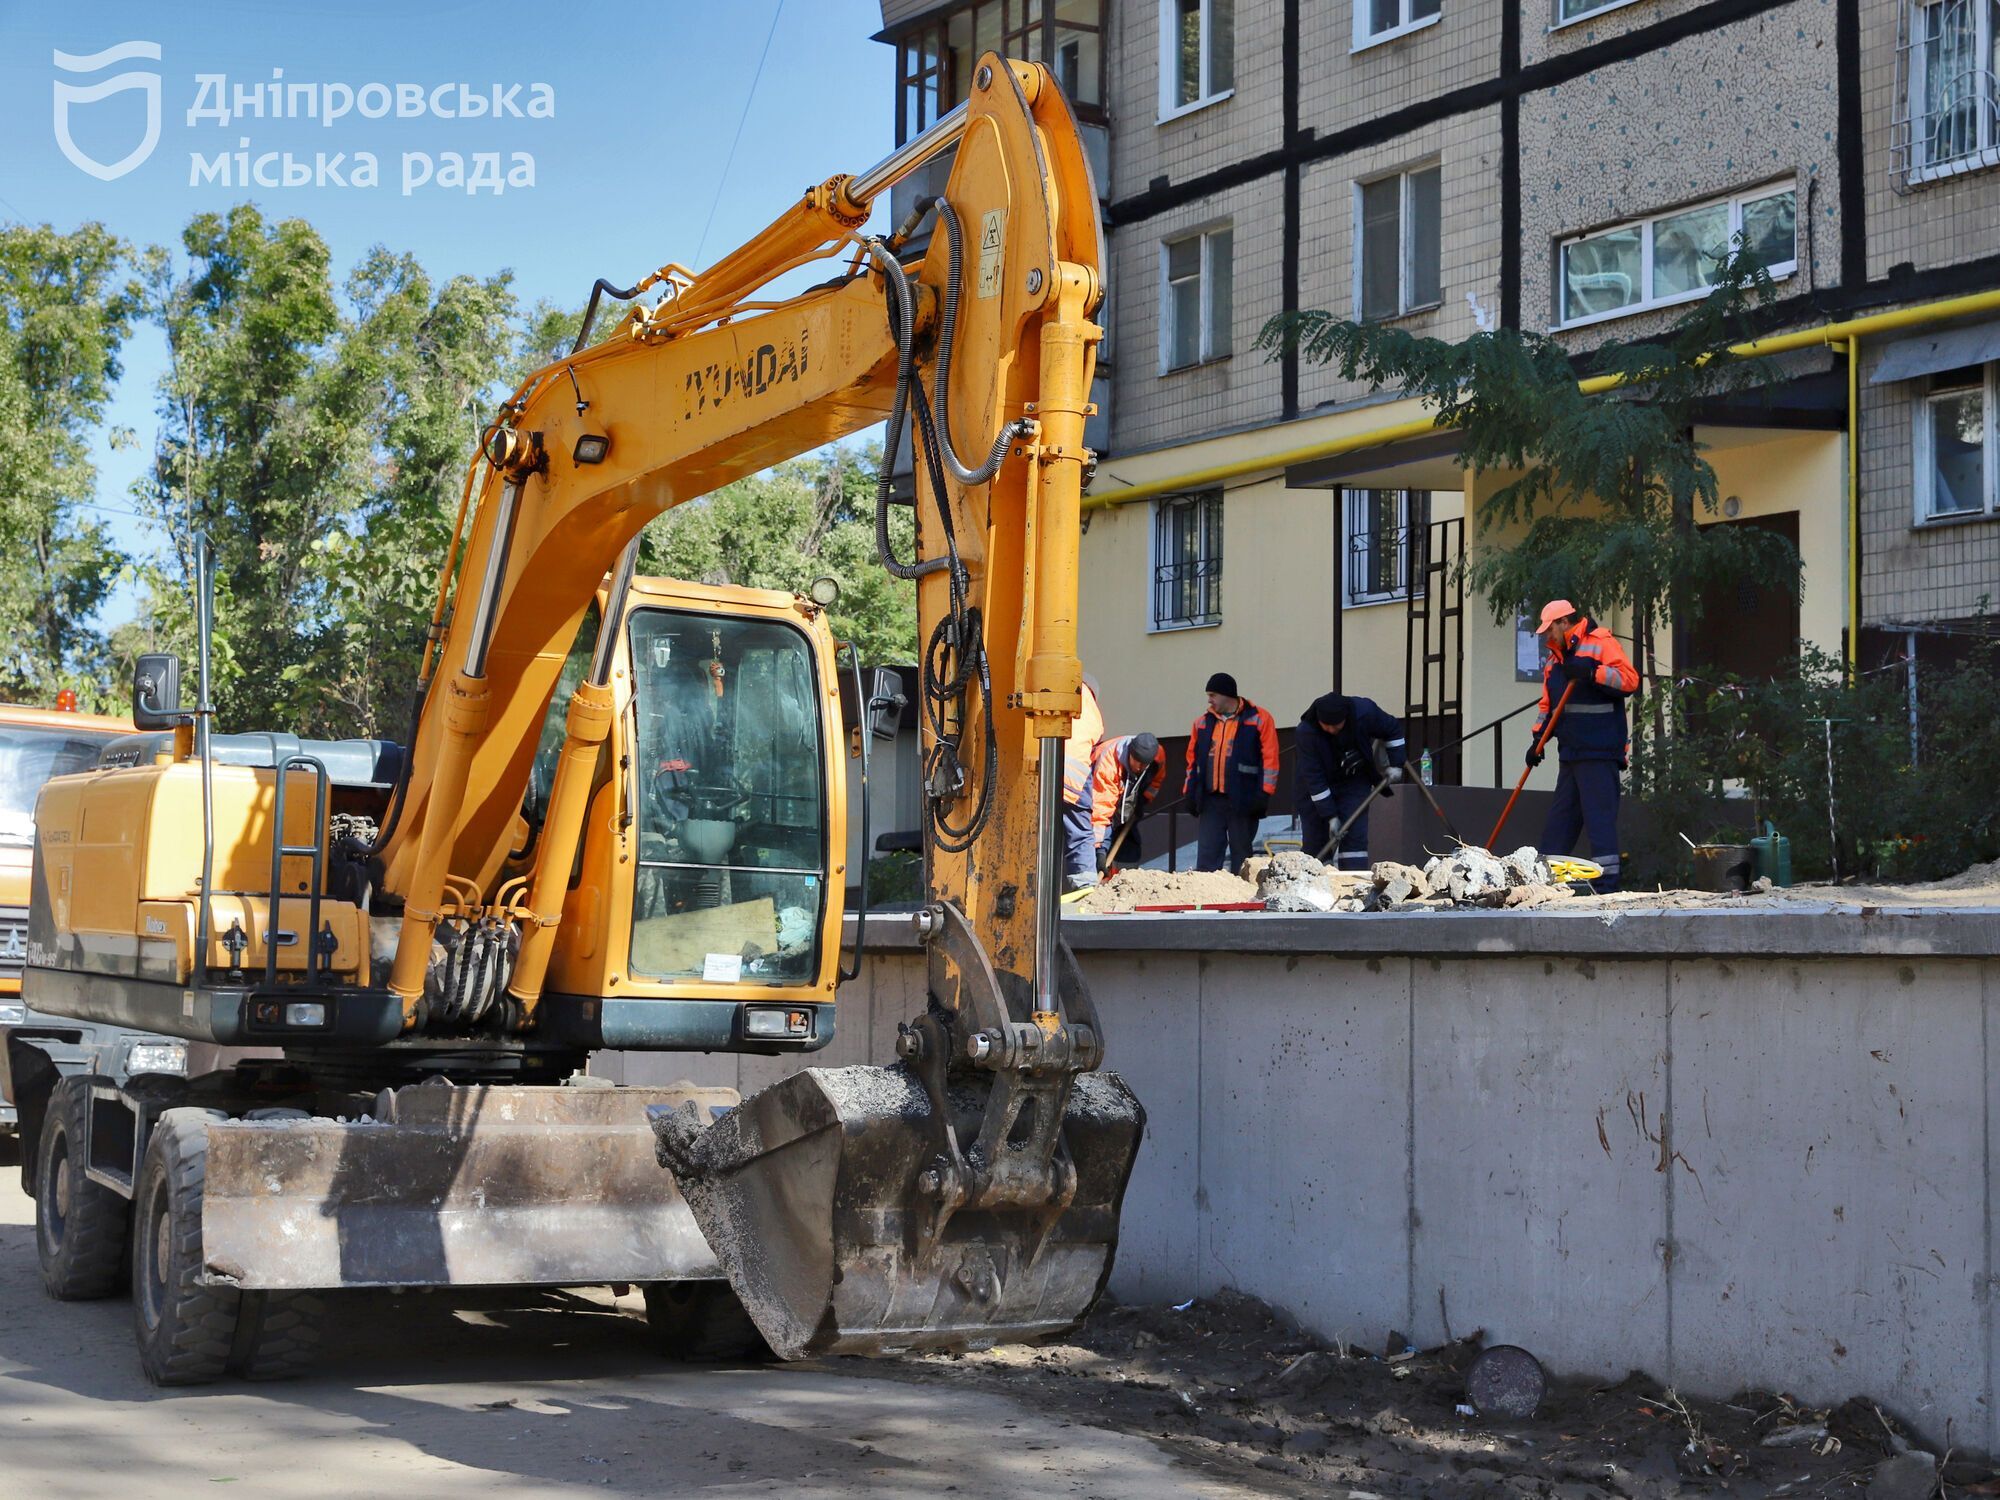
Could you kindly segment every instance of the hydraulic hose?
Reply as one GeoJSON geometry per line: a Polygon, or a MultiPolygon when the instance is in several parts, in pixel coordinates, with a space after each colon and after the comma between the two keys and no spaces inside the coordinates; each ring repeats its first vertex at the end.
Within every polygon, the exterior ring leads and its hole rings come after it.
{"type": "Polygon", "coordinates": [[[885,429],[884,460],[878,473],[876,504],[876,540],[879,561],[892,576],[905,581],[919,579],[951,565],[948,558],[935,558],[908,564],[895,557],[888,532],[888,513],[892,483],[891,467],[908,415],[914,358],[915,301],[907,273],[893,254],[877,239],[865,241],[866,248],[883,273],[889,287],[897,347],[897,383],[885,429]]]}
{"type": "Polygon", "coordinates": [[[960,275],[963,258],[962,231],[956,212],[942,195],[930,200],[947,234],[948,267],[936,356],[935,403],[944,463],[961,485],[981,485],[993,478],[1013,441],[1032,434],[1032,424],[1022,419],[1003,425],[984,461],[976,469],[965,466],[957,456],[949,414],[950,378],[960,294],[960,275]]]}
{"type": "Polygon", "coordinates": [[[572,356],[585,347],[596,318],[602,296],[608,293],[618,301],[631,301],[640,295],[643,289],[640,285],[627,289],[618,288],[604,278],[598,278],[591,292],[581,326],[571,351],[572,356]]]}

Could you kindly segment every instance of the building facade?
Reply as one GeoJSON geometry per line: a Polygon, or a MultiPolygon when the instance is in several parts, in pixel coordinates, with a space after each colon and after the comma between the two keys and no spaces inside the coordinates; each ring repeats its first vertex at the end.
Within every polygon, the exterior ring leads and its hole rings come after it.
{"type": "MultiPolygon", "coordinates": [[[[1946,651],[2000,603],[2000,310],[1942,319],[1936,304],[2000,286],[2000,0],[884,0],[882,39],[895,49],[903,137],[958,100],[973,47],[1050,61],[1090,131],[1110,235],[1100,459],[1085,517],[1083,647],[1113,728],[1180,732],[1218,668],[1285,722],[1334,685],[1413,715],[1418,741],[1442,746],[1533,699],[1533,647],[1512,610],[1459,596],[1450,562],[1498,537],[1482,529],[1479,500],[1506,478],[1461,470],[1446,435],[1394,433],[1422,414],[1414,403],[1257,344],[1275,314],[1316,307],[1451,341],[1499,325],[1552,333],[1576,352],[1659,329],[1703,293],[1719,254],[1739,237],[1763,257],[1776,285],[1775,331],[1909,310],[1909,325],[1773,359],[1764,389],[1699,426],[1728,503],[1704,524],[1761,525],[1793,538],[1806,562],[1804,597],[1713,600],[1702,623],[1660,644],[1675,672],[1767,672],[1804,642],[1867,664],[1946,651]]],[[[1486,786],[1517,771],[1530,714],[1471,739],[1445,772],[1486,786]]]]}

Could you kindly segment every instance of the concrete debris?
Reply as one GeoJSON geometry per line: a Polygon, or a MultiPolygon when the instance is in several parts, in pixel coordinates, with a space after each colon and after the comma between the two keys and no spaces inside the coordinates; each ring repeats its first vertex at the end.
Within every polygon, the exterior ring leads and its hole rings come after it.
{"type": "Polygon", "coordinates": [[[1386,861],[1375,863],[1371,872],[1374,889],[1385,905],[1429,898],[1433,892],[1423,870],[1411,865],[1386,861]]]}
{"type": "Polygon", "coordinates": [[[1423,873],[1432,893],[1449,896],[1453,902],[1487,905],[1496,903],[1513,884],[1522,883],[1510,878],[1508,868],[1486,850],[1466,845],[1448,855],[1436,856],[1425,865],[1423,873]]]}
{"type": "Polygon", "coordinates": [[[1500,860],[1511,886],[1518,887],[1549,884],[1553,880],[1550,869],[1537,850],[1530,846],[1522,846],[1500,860]]]}
{"type": "Polygon", "coordinates": [[[1357,898],[1369,888],[1365,877],[1339,872],[1303,852],[1286,850],[1275,854],[1258,869],[1256,891],[1268,912],[1324,912],[1355,909],[1344,904],[1357,898]]]}

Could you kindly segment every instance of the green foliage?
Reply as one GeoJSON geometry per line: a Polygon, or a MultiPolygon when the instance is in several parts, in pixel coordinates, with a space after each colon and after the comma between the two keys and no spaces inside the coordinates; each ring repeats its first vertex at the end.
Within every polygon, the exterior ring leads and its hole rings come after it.
{"type": "Polygon", "coordinates": [[[150,627],[186,649],[192,536],[206,530],[217,558],[217,700],[223,723],[279,725],[319,733],[400,733],[440,561],[446,549],[467,463],[501,377],[517,357],[521,340],[508,275],[434,283],[414,258],[376,247],[336,290],[326,243],[303,219],[269,223],[252,205],[196,216],[183,235],[185,266],[158,250],[146,259],[147,311],[166,333],[171,360],[160,387],[161,426],[152,467],[137,494],[173,538],[169,565],[151,573],[150,627]]]}
{"type": "MultiPolygon", "coordinates": [[[[644,535],[639,571],[713,584],[732,584],[801,591],[818,575],[831,575],[842,589],[830,619],[837,637],[856,644],[865,663],[913,662],[916,658],[916,602],[914,586],[892,578],[877,561],[874,522],[878,452],[862,458],[835,447],[826,453],[794,460],[671,511],[651,524],[644,535]]],[[[891,507],[890,534],[899,557],[913,553],[914,519],[908,506],[891,507]]]]}
{"type": "Polygon", "coordinates": [[[108,644],[91,623],[125,561],[102,525],[84,508],[95,498],[96,474],[89,447],[119,370],[119,354],[137,311],[138,289],[127,278],[127,246],[98,223],[63,234],[44,224],[0,227],[0,643],[0,698],[47,705],[62,687],[74,688],[85,709],[111,709],[118,699],[108,644]]]}
{"type": "Polygon", "coordinates": [[[1508,329],[1477,333],[1457,344],[1416,336],[1392,325],[1356,322],[1313,310],[1271,320],[1258,339],[1267,352],[1295,348],[1306,360],[1336,366],[1343,378],[1421,398],[1462,440],[1457,462],[1468,470],[1516,475],[1481,501],[1479,543],[1468,566],[1468,581],[1504,624],[1524,602],[1570,596],[1595,613],[1629,610],[1642,638],[1666,618],[1695,619],[1705,596],[1746,581],[1798,592],[1800,568],[1795,547],[1778,536],[1749,527],[1701,528],[1694,521],[1719,511],[1718,479],[1692,434],[1701,404],[1751,384],[1751,362],[1728,351],[1753,335],[1751,312],[1770,292],[1770,280],[1755,259],[1739,249],[1721,266],[1711,295],[1692,305],[1656,339],[1605,342],[1592,357],[1594,373],[1623,381],[1622,395],[1582,393],[1568,348],[1548,336],[1508,329]]]}
{"type": "Polygon", "coordinates": [[[1718,835],[1742,841],[1768,818],[1792,841],[1795,868],[1802,877],[1832,873],[1833,823],[1838,823],[1842,875],[1865,873],[1893,879],[1937,879],[2000,856],[2000,812],[1991,791],[2000,784],[2000,740],[1991,734],[1992,704],[2000,699],[2000,642],[1975,646],[1960,666],[1923,665],[1917,678],[1922,740],[1915,763],[1910,762],[1908,681],[1902,667],[1855,676],[1837,659],[1809,648],[1797,668],[1769,681],[1687,682],[1671,695],[1663,733],[1647,727],[1653,752],[1635,759],[1633,788],[1660,827],[1649,846],[1637,851],[1647,877],[1683,883],[1691,869],[1680,831],[1699,841],[1718,835]],[[1829,820],[1827,719],[1832,719],[1832,798],[1836,819],[1829,820]],[[1723,802],[1730,788],[1747,795],[1723,802]]]}

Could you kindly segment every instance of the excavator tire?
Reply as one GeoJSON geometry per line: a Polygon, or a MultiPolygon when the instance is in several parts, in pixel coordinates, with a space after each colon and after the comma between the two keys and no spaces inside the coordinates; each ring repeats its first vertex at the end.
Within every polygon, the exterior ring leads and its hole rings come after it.
{"type": "Polygon", "coordinates": [[[39,1141],[35,1199],[37,1250],[46,1289],[52,1298],[68,1301],[107,1298],[118,1292],[130,1217],[129,1205],[116,1192],[86,1178],[83,1167],[84,1119],[89,1100],[90,1077],[62,1079],[51,1094],[39,1141]]]}
{"type": "Polygon", "coordinates": [[[232,1289],[204,1284],[201,1217],[209,1124],[228,1118],[219,1111],[180,1107],[163,1113],[153,1130],[136,1186],[133,1231],[132,1282],[135,1330],[143,1373],[152,1384],[163,1386],[193,1385],[216,1380],[227,1372],[235,1342],[241,1294],[232,1289]]]}
{"type": "Polygon", "coordinates": [[[732,1287],[724,1281],[684,1280],[648,1283],[643,1289],[649,1324],[662,1351],[671,1358],[692,1362],[759,1361],[770,1359],[770,1349],[732,1287]]]}
{"type": "Polygon", "coordinates": [[[162,1387],[207,1383],[232,1373],[254,1381],[294,1376],[309,1366],[319,1342],[325,1304],[317,1294],[297,1292],[245,1292],[203,1281],[202,1211],[209,1126],[229,1117],[220,1111],[181,1107],[163,1113],[153,1131],[135,1193],[132,1271],[135,1328],[142,1368],[149,1381],[162,1387]]]}

